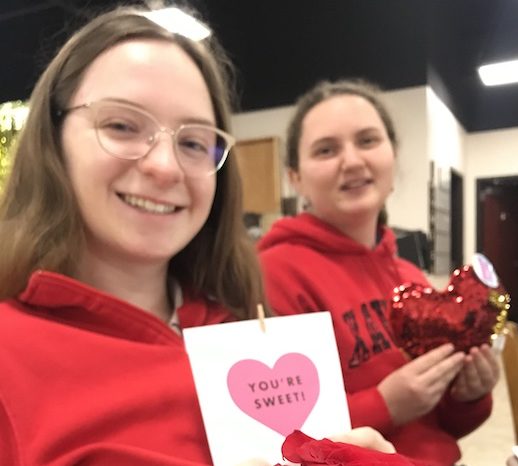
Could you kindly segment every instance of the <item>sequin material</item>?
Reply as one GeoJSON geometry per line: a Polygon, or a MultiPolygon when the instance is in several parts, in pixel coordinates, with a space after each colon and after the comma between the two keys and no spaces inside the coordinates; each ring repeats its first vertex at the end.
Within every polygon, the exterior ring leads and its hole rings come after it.
{"type": "Polygon", "coordinates": [[[449,342],[453,343],[457,350],[468,352],[471,347],[487,343],[503,330],[509,308],[510,297],[501,285],[493,289],[481,282],[470,265],[454,271],[445,290],[441,292],[430,287],[414,284],[404,284],[394,289],[391,313],[391,322],[396,342],[410,357],[414,358],[442,344],[449,342]]]}

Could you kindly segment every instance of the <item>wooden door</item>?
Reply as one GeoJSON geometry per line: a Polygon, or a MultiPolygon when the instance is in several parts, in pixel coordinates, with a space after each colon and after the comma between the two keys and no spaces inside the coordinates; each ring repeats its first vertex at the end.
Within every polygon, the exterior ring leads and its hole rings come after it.
{"type": "Polygon", "coordinates": [[[260,214],[279,213],[281,208],[280,164],[279,147],[279,139],[274,137],[240,141],[236,145],[235,152],[238,162],[239,169],[243,184],[243,202],[245,212],[260,214]]]}
{"type": "Polygon", "coordinates": [[[481,237],[477,248],[490,259],[503,284],[511,296],[511,309],[510,316],[512,320],[518,321],[518,185],[485,186],[479,193],[479,233],[481,237]]]}

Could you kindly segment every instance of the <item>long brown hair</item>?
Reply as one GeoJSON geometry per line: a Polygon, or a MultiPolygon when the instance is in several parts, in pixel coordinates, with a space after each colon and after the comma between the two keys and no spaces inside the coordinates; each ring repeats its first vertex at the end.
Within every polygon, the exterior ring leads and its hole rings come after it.
{"type": "MultiPolygon", "coordinates": [[[[0,299],[14,297],[24,288],[31,273],[39,268],[73,276],[77,266],[76,259],[84,246],[84,227],[65,166],[60,139],[60,123],[57,112],[65,108],[78,87],[87,68],[102,52],[123,41],[142,38],[172,41],[181,47],[198,66],[210,91],[217,127],[229,132],[232,101],[232,66],[213,36],[198,43],[169,32],[143,16],[139,10],[132,8],[120,8],[99,16],[75,33],[61,49],[37,82],[30,99],[30,112],[16,148],[11,174],[6,184],[0,203],[0,299]]],[[[241,184],[235,159],[231,153],[225,164],[217,173],[217,184],[214,202],[206,224],[191,242],[170,261],[170,269],[178,280],[195,292],[212,297],[227,307],[239,318],[254,317],[257,303],[263,302],[263,290],[257,258],[242,221],[242,203],[241,184]]]]}

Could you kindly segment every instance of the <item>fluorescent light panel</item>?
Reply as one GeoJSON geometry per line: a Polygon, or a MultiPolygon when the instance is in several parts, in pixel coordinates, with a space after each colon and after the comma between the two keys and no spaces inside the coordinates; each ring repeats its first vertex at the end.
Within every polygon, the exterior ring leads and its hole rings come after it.
{"type": "Polygon", "coordinates": [[[143,15],[171,32],[179,34],[196,41],[202,40],[209,36],[212,32],[205,25],[196,19],[177,8],[171,7],[143,13],[143,15]]]}
{"type": "Polygon", "coordinates": [[[518,83],[518,60],[514,60],[510,61],[484,65],[479,67],[478,70],[479,75],[483,83],[487,86],[493,86],[514,83],[518,83]]]}

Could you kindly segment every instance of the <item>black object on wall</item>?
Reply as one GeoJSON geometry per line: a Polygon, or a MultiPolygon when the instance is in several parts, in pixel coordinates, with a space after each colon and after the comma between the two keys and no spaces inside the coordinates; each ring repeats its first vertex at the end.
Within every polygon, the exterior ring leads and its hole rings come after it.
{"type": "Polygon", "coordinates": [[[419,230],[407,230],[399,228],[393,228],[396,238],[398,249],[398,255],[403,258],[413,263],[421,269],[428,271],[430,271],[431,264],[429,240],[426,234],[419,230]]]}

